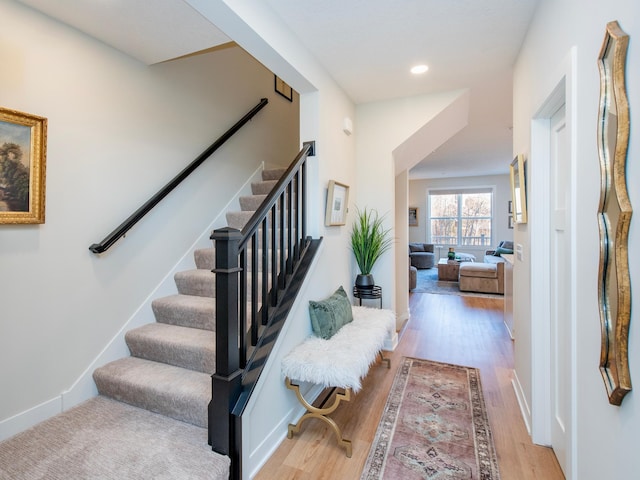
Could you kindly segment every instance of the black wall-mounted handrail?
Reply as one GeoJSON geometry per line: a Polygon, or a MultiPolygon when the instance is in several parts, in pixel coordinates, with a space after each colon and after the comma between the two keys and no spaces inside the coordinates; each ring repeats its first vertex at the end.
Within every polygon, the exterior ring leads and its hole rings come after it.
{"type": "Polygon", "coordinates": [[[92,244],[88,249],[95,254],[103,253],[107,250],[118,240],[122,237],[157,204],[185,179],[210,156],[238,131],[238,130],[255,116],[268,102],[268,98],[263,98],[261,101],[210,146],[158,192],[139,208],[106,237],[99,243],[92,244]]]}

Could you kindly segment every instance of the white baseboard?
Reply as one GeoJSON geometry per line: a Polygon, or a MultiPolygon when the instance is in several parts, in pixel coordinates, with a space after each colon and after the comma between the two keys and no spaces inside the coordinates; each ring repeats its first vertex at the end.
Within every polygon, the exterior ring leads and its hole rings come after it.
{"type": "Polygon", "coordinates": [[[393,334],[389,334],[388,338],[386,338],[384,343],[383,350],[388,351],[394,351],[396,348],[398,344],[398,333],[394,330],[393,334]]]}
{"type": "Polygon", "coordinates": [[[515,393],[520,409],[528,434],[531,435],[531,425],[532,420],[531,411],[526,400],[526,397],[522,388],[521,384],[519,380],[516,372],[514,371],[514,377],[512,380],[512,385],[514,389],[515,393]]]}
{"type": "MultiPolygon", "coordinates": [[[[243,480],[252,479],[268,460],[286,437],[289,423],[296,423],[306,411],[289,389],[285,388],[284,379],[281,374],[281,361],[283,356],[298,343],[311,334],[310,322],[298,322],[286,320],[253,392],[252,398],[246,407],[243,417],[243,480]],[[274,408],[264,408],[264,405],[275,404],[274,408]],[[269,417],[265,419],[265,411],[269,417]],[[260,431],[259,436],[254,433],[260,431]]],[[[317,266],[324,247],[323,241],[318,249],[289,314],[291,318],[296,318],[308,311],[307,303],[314,270],[317,266]]],[[[300,384],[300,394],[311,403],[321,394],[324,387],[304,382],[300,384]]]]}
{"type": "Polygon", "coordinates": [[[404,312],[400,313],[396,312],[396,331],[401,331],[404,327],[404,326],[409,319],[410,317],[410,310],[409,308],[404,312]]]}
{"type": "MultiPolygon", "coordinates": [[[[270,458],[287,436],[289,423],[294,423],[306,413],[306,409],[301,404],[296,404],[295,408],[277,424],[256,449],[251,452],[249,460],[242,463],[254,466],[248,475],[243,474],[243,480],[249,480],[254,478],[260,470],[270,458]]],[[[306,399],[311,403],[321,394],[324,389],[322,386],[312,385],[308,392],[303,394],[306,399]]]]}
{"type": "Polygon", "coordinates": [[[57,414],[62,412],[62,397],[60,396],[40,404],[30,409],[8,418],[0,422],[0,441],[5,440],[57,414]]]}
{"type": "Polygon", "coordinates": [[[508,332],[511,339],[511,340],[515,340],[513,333],[509,327],[509,326],[506,321],[504,322],[503,322],[508,332]]]}

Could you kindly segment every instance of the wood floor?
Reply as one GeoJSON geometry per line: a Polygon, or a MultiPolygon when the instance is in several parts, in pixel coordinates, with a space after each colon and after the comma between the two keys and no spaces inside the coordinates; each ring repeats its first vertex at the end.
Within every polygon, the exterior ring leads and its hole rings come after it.
{"type": "Polygon", "coordinates": [[[311,479],[354,480],[359,479],[401,356],[409,356],[480,368],[484,395],[497,452],[502,480],[552,480],[564,478],[552,450],[532,444],[523,422],[512,386],[513,346],[503,323],[503,300],[480,297],[415,293],[410,298],[411,318],[402,334],[398,348],[391,354],[392,368],[388,370],[380,364],[372,366],[360,392],[351,402],[344,403],[331,415],[343,429],[343,436],[353,442],[353,457],[347,459],[343,449],[337,446],[333,432],[321,422],[312,419],[304,423],[300,432],[291,439],[285,439],[254,479],[261,480],[311,479]]]}

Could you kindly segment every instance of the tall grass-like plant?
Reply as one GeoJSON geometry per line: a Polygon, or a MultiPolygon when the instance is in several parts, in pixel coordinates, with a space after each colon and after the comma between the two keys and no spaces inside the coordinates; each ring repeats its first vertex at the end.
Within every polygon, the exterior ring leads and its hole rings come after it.
{"type": "Polygon", "coordinates": [[[351,235],[351,248],[354,254],[358,266],[362,275],[370,275],[373,267],[382,254],[391,248],[393,240],[390,235],[391,229],[384,229],[383,222],[384,217],[379,217],[378,212],[374,209],[365,209],[361,211],[358,209],[356,215],[356,219],[353,225],[351,235]]]}

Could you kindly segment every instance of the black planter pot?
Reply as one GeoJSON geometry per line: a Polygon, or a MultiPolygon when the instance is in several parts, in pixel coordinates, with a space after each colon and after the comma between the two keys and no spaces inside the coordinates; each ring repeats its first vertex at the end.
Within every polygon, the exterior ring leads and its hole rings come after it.
{"type": "Polygon", "coordinates": [[[374,279],[372,274],[358,274],[355,281],[355,285],[358,289],[365,290],[372,290],[375,284],[374,279]]]}

